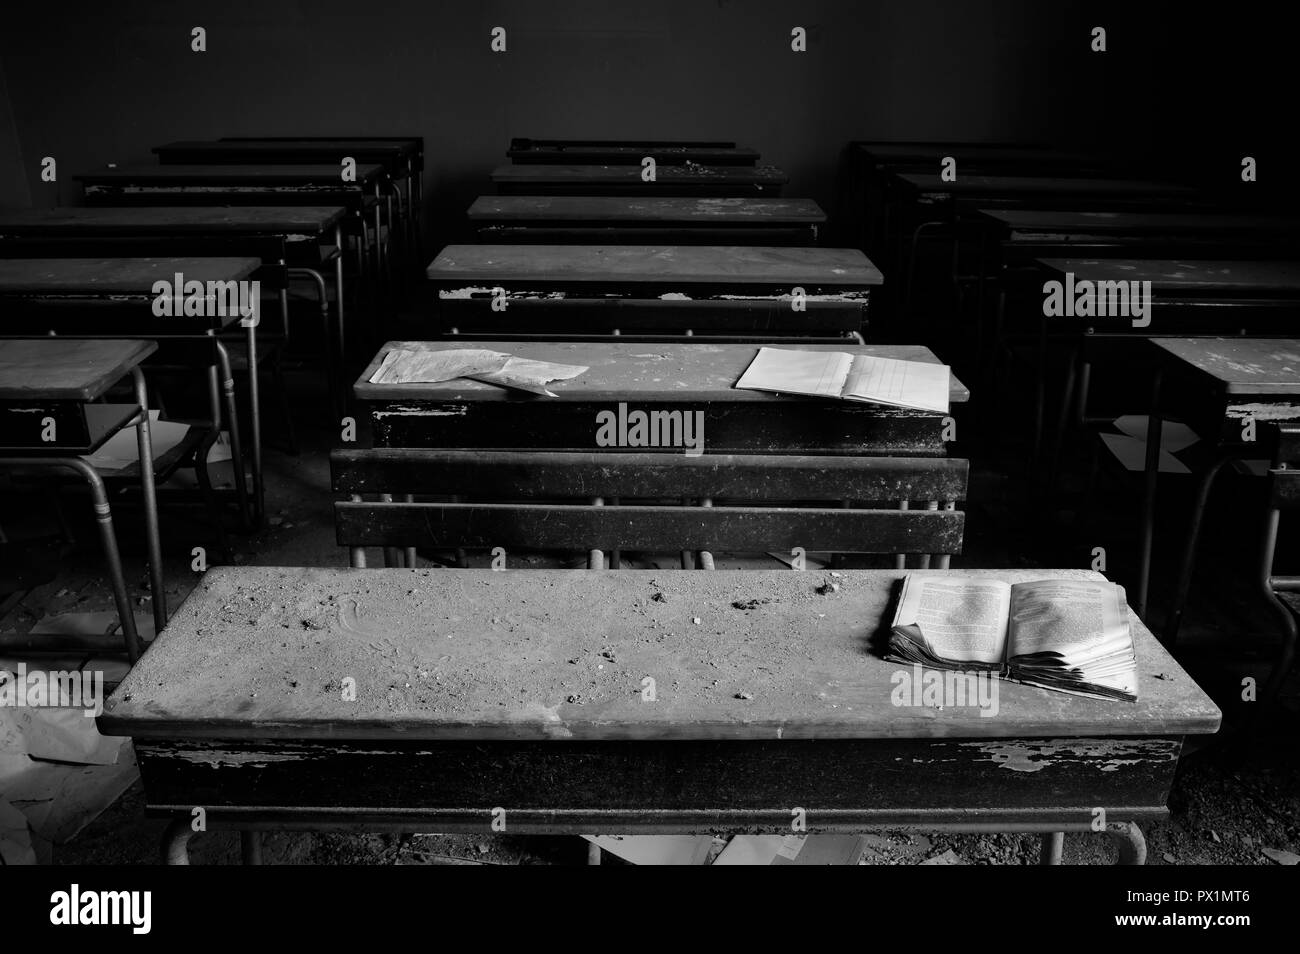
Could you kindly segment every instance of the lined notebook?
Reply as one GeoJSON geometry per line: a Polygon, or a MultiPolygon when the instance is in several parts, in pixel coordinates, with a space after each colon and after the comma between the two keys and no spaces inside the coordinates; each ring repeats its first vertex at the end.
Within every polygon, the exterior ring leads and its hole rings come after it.
{"type": "Polygon", "coordinates": [[[790,350],[762,347],[734,387],[738,388],[867,402],[896,407],[946,413],[949,409],[950,371],[946,365],[840,352],[790,350]]]}

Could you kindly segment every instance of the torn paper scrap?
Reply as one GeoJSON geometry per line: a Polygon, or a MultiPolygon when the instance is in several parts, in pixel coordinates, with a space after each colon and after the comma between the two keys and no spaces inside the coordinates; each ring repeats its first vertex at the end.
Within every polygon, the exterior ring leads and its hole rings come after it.
{"type": "Polygon", "coordinates": [[[474,380],[523,390],[551,397],[557,396],[545,386],[550,382],[560,380],[569,380],[578,376],[588,370],[588,366],[575,366],[508,356],[507,362],[501,370],[486,374],[477,374],[472,376],[474,380]]]}
{"type": "Polygon", "coordinates": [[[371,376],[370,384],[434,383],[500,371],[505,367],[510,355],[483,349],[454,349],[439,351],[415,351],[395,348],[387,353],[378,370],[371,376]]]}

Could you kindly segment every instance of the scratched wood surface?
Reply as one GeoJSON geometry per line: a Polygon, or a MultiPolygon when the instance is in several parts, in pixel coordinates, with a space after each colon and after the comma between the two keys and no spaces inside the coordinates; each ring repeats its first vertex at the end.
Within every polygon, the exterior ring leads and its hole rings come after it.
{"type": "Polygon", "coordinates": [[[1042,196],[1051,195],[1074,196],[1127,196],[1145,198],[1193,196],[1191,188],[1172,184],[1125,179],[1010,175],[964,175],[959,172],[955,181],[944,181],[938,173],[902,172],[894,174],[897,179],[922,195],[951,195],[965,198],[983,196],[1042,196]]]}
{"type": "Polygon", "coordinates": [[[0,400],[15,401],[38,399],[93,401],[158,348],[155,342],[129,339],[91,339],[47,338],[31,340],[6,340],[0,344],[0,400]]]}
{"type": "Polygon", "coordinates": [[[827,217],[815,201],[808,199],[735,197],[729,198],[695,197],[561,196],[479,196],[466,213],[471,221],[584,221],[696,223],[742,223],[748,225],[777,224],[823,224],[827,217]]]}
{"type": "Polygon", "coordinates": [[[1300,339],[1226,338],[1152,339],[1153,345],[1173,358],[1212,378],[1221,385],[1227,394],[1274,395],[1300,397],[1300,339]]]}
{"type": "Polygon", "coordinates": [[[779,248],[740,246],[652,246],[534,245],[448,245],[427,268],[427,277],[440,283],[499,284],[504,282],[544,284],[565,283],[583,284],[640,283],[771,286],[804,283],[852,288],[878,286],[884,281],[881,273],[859,249],[831,248],[779,248]]]}
{"type": "Polygon", "coordinates": [[[1149,234],[1160,235],[1241,233],[1285,236],[1300,234],[1300,220],[1275,216],[1202,213],[1057,210],[1038,210],[1020,209],[1002,210],[978,210],[983,215],[1012,232],[1067,234],[1149,234]]]}
{"type": "MultiPolygon", "coordinates": [[[[1221,713],[1131,613],[1140,679],[1138,704],[1092,700],[999,681],[996,716],[966,705],[937,708],[895,704],[895,673],[911,669],[874,656],[867,643],[888,615],[899,571],[844,571],[837,592],[817,593],[829,574],[788,571],[347,570],[314,568],[220,567],[209,571],[148,652],[108,701],[98,725],[107,734],[147,737],[484,740],[845,739],[1127,737],[1215,732],[1221,713]],[[655,679],[657,702],[642,701],[644,678],[655,679]],[[343,678],[355,679],[356,701],[342,700],[343,678]]],[[[1012,582],[1053,577],[1100,578],[1084,570],[991,571],[976,572],[1012,582]]]]}
{"type": "Polygon", "coordinates": [[[383,165],[357,163],[355,181],[345,182],[341,176],[341,166],[337,164],[283,164],[163,165],[142,164],[124,164],[98,169],[75,176],[77,180],[87,184],[107,184],[119,186],[138,185],[196,185],[206,183],[237,185],[284,185],[303,184],[333,186],[341,190],[357,189],[384,173],[383,165]]]}
{"type": "Polygon", "coordinates": [[[0,259],[0,294],[103,295],[151,295],[155,282],[162,280],[174,283],[176,274],[182,274],[186,281],[237,281],[249,278],[262,264],[259,259],[231,257],[199,258],[0,259]]]}
{"type": "Polygon", "coordinates": [[[77,207],[0,211],[0,238],[17,237],[96,235],[153,235],[221,233],[269,235],[320,235],[335,225],[346,214],[342,208],[309,206],[246,206],[224,207],[192,206],[167,206],[163,207],[77,207]]]}
{"type": "Polygon", "coordinates": [[[1300,261],[1248,261],[1051,258],[1038,260],[1046,267],[1062,275],[1072,271],[1076,282],[1086,279],[1096,281],[1151,281],[1153,292],[1184,292],[1300,295],[1300,261]]]}
{"type": "Polygon", "coordinates": [[[605,182],[643,184],[648,190],[657,184],[676,181],[700,184],[716,183],[737,184],[781,185],[788,181],[788,176],[776,166],[693,166],[657,164],[655,182],[643,182],[641,165],[536,164],[532,165],[514,165],[504,164],[492,169],[491,181],[503,184],[605,182]]]}
{"type": "MultiPolygon", "coordinates": [[[[607,343],[487,342],[471,341],[401,341],[385,343],[353,388],[358,399],[369,401],[405,401],[418,400],[492,402],[511,400],[508,390],[492,385],[462,380],[425,384],[372,384],[368,382],[389,350],[400,349],[437,351],[458,348],[480,348],[553,363],[585,366],[589,369],[574,379],[552,382],[548,387],[558,396],[546,402],[566,401],[677,400],[784,403],[789,401],[825,403],[816,399],[733,388],[758,352],[758,345],[682,343],[607,343]]],[[[806,345],[766,346],[882,356],[904,360],[942,363],[927,347],[916,345],[806,345]]],[[[950,403],[969,401],[969,390],[953,375],[950,380],[950,403]]]]}

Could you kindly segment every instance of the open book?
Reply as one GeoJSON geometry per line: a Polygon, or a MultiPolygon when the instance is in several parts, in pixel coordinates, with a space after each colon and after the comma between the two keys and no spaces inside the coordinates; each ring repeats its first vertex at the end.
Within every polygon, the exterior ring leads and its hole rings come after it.
{"type": "Polygon", "coordinates": [[[1108,582],[1050,579],[1012,584],[984,577],[909,574],[904,580],[888,644],[887,658],[947,670],[994,672],[1008,679],[1048,689],[1107,699],[1137,701],[1137,668],[1123,587],[1108,582]]]}
{"type": "Polygon", "coordinates": [[[834,398],[944,413],[949,411],[950,372],[946,365],[840,352],[792,350],[762,347],[734,388],[748,389],[834,398]]]}

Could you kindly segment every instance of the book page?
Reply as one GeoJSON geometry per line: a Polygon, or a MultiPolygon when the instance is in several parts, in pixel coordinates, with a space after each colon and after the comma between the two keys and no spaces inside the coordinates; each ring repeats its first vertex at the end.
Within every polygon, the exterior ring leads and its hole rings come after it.
{"type": "Polygon", "coordinates": [[[845,397],[893,406],[947,413],[949,409],[950,371],[946,365],[925,362],[909,361],[866,355],[855,355],[843,393],[845,397]]]}
{"type": "Polygon", "coordinates": [[[799,351],[762,347],[734,387],[738,389],[748,389],[834,398],[840,398],[852,364],[852,356],[842,352],[816,351],[799,351]]]}
{"type": "Polygon", "coordinates": [[[1132,649],[1123,588],[1103,581],[1044,580],[1018,584],[1012,588],[1009,630],[1011,657],[1026,657],[1041,654],[1060,654],[1063,665],[1078,666],[1094,660],[1103,661],[1132,649]]]}
{"type": "Polygon", "coordinates": [[[909,574],[905,579],[893,627],[922,645],[929,655],[937,659],[1000,665],[1005,654],[1011,586],[1002,580],[973,577],[909,574]]]}

